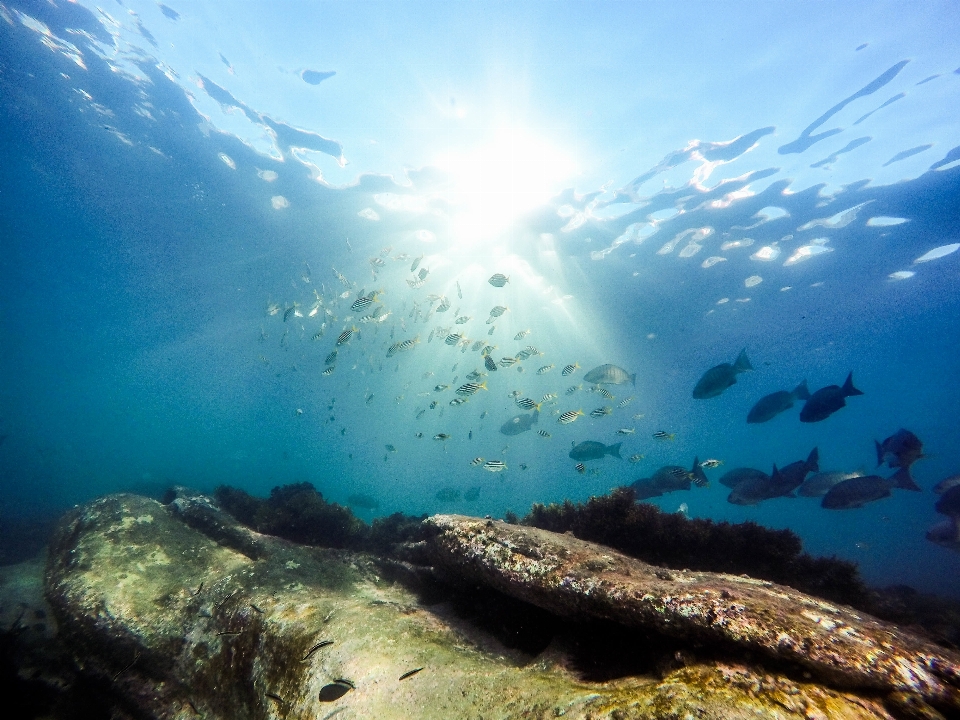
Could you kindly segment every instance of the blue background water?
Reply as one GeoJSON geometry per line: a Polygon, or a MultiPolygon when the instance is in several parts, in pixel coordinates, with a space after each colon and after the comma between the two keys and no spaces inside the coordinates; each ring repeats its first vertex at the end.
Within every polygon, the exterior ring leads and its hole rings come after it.
{"type": "Polygon", "coordinates": [[[751,3],[384,4],[220,3],[211,7],[5,2],[0,8],[0,417],[0,515],[47,513],[116,489],[154,492],[174,482],[207,488],[227,482],[261,494],[278,484],[308,480],[338,503],[359,492],[380,502],[361,517],[393,512],[523,513],[532,502],[584,498],[697,456],[723,459],[710,487],[655,499],[666,510],[794,529],[809,551],[854,559],[874,584],[901,583],[960,596],[960,556],[923,539],[934,521],[932,484],[958,471],[958,254],[914,265],[926,251],[960,241],[959,23],[949,4],[751,3]],[[929,456],[913,468],[924,493],[901,493],[858,510],[827,512],[813,499],[779,498],[751,508],[731,505],[717,479],[727,468],[791,463],[819,446],[822,469],[874,469],[873,444],[903,426],[918,433],[929,456]],[[799,424],[796,407],[764,425],[746,425],[746,414],[759,397],[807,379],[812,389],[842,381],[850,369],[863,395],[821,424],[799,424]],[[460,307],[467,337],[495,342],[497,359],[533,343],[543,354],[485,377],[489,388],[458,408],[447,403],[481,355],[426,338],[460,307]],[[392,315],[342,346],[333,375],[320,375],[359,291],[375,289],[392,315]],[[755,368],[717,399],[696,402],[689,394],[700,373],[745,348],[755,368]],[[507,394],[516,389],[533,398],[559,393],[537,425],[553,436],[503,436],[498,427],[520,411],[507,394]],[[637,372],[637,387],[612,387],[616,401],[565,389],[604,361],[637,372]],[[623,455],[645,454],[638,464],[606,457],[579,475],[567,455],[572,440],[624,441],[623,455]],[[609,417],[560,426],[553,411],[615,405],[630,394],[636,399],[609,417]],[[430,293],[445,294],[454,307],[423,322],[409,315],[430,293]],[[438,490],[479,488],[477,501],[439,502],[438,490]],[[475,456],[506,461],[509,470],[493,475],[469,464],[475,456]],[[412,257],[431,270],[422,289],[408,287],[412,257]],[[389,344],[420,334],[419,346],[387,359],[389,344]],[[510,307],[488,337],[487,312],[497,304],[510,307]],[[785,266],[798,247],[832,250],[785,266]],[[333,315],[308,317],[316,289],[333,315]],[[694,231],[704,228],[702,249],[682,258],[694,231]],[[782,252],[774,262],[750,257],[775,242],[782,252]],[[512,278],[502,290],[485,282],[496,271],[512,278]],[[565,379],[559,369],[575,361],[584,369],[565,379]],[[721,251],[722,243],[748,239],[753,245],[721,251]],[[677,434],[671,443],[652,439],[658,429],[677,434]],[[758,224],[766,207],[787,213],[758,224]],[[900,225],[867,223],[877,217],[905,219],[900,225]],[[368,262],[390,246],[377,273],[368,262]],[[281,317],[295,301],[305,317],[281,317]],[[838,214],[860,205],[848,224],[838,214]]]}

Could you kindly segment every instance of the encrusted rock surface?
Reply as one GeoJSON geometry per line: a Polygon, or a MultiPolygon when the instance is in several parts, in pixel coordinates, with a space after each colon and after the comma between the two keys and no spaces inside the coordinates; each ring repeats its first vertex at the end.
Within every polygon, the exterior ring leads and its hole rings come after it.
{"type": "Polygon", "coordinates": [[[564,616],[588,616],[604,618],[627,626],[649,628],[681,638],[709,640],[757,650],[770,657],[803,665],[833,685],[906,693],[960,712],[960,656],[877,619],[773,583],[718,573],[665,570],[575,537],[496,521],[451,515],[437,515],[425,521],[436,530],[428,546],[434,560],[449,571],[564,616]]]}
{"type": "MultiPolygon", "coordinates": [[[[418,718],[618,718],[830,719],[861,720],[890,717],[877,693],[854,694],[738,661],[693,663],[658,677],[625,677],[605,682],[587,682],[577,676],[561,648],[552,647],[536,658],[506,649],[476,626],[469,626],[442,606],[423,606],[406,587],[383,580],[374,559],[361,554],[301,547],[240,528],[202,496],[182,497],[167,506],[135,495],[114,495],[81,506],[64,519],[50,548],[45,592],[59,624],[59,638],[81,675],[116,698],[115,717],[239,720],[246,718],[418,718]]],[[[514,584],[521,576],[556,572],[543,537],[498,524],[496,536],[483,521],[436,517],[436,550],[479,575],[479,557],[471,554],[483,546],[503,560],[516,554],[514,584]],[[540,558],[542,572],[534,570],[531,558],[514,552],[519,544],[540,558]],[[459,558],[454,560],[455,546],[470,539],[459,558]]],[[[617,564],[613,554],[594,547],[592,581],[580,572],[575,582],[585,589],[600,582],[617,564]]]]}

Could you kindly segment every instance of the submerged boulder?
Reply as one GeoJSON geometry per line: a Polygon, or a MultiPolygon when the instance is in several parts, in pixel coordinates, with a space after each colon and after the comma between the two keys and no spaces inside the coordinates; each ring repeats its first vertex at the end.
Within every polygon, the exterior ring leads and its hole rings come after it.
{"type": "MultiPolygon", "coordinates": [[[[586,680],[556,642],[535,657],[507,648],[483,629],[458,618],[445,604],[426,605],[405,585],[385,580],[384,570],[391,565],[414,577],[431,570],[350,551],[303,547],[241,527],[206,497],[182,494],[168,505],[134,495],[111,495],[75,509],[62,521],[50,550],[45,593],[59,624],[59,640],[79,673],[115,700],[117,717],[234,719],[239,718],[606,718],[890,718],[874,692],[857,695],[732,657],[664,668],[658,675],[621,675],[605,681],[586,680]]],[[[611,572],[647,583],[647,566],[597,546],[544,532],[443,515],[429,520],[434,536],[419,547],[450,572],[518,593],[563,615],[593,610],[612,600],[611,572]],[[561,576],[569,580],[560,588],[552,582],[561,576]]],[[[909,697],[943,698],[952,659],[931,653],[927,682],[909,697]]],[[[683,621],[691,589],[672,600],[659,593],[659,615],[691,631],[700,621],[683,621]]],[[[745,645],[767,647],[751,635],[751,624],[739,622],[745,645]]],[[[628,610],[623,618],[633,624],[644,614],[628,610]]],[[[907,676],[919,661],[904,657],[907,676]]],[[[907,680],[874,686],[913,687],[907,680]]],[[[835,619],[830,609],[817,609],[821,617],[835,619]]],[[[656,581],[681,587],[682,581],[656,581]]]]}
{"type": "Polygon", "coordinates": [[[960,656],[875,618],[770,582],[720,573],[666,570],[569,535],[492,521],[453,515],[437,515],[425,521],[436,531],[427,545],[436,563],[451,573],[488,586],[563,616],[605,618],[629,627],[642,627],[691,641],[709,641],[759,651],[773,660],[797,663],[832,685],[915,695],[921,699],[960,712],[960,656]]]}

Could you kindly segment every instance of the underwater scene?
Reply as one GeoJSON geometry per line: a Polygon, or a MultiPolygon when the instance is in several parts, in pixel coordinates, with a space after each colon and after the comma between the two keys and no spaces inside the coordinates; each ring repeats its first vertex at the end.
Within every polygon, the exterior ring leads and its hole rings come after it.
{"type": "MultiPolygon", "coordinates": [[[[869,586],[960,600],[960,21],[952,2],[811,2],[305,3],[4,0],[0,3],[0,455],[0,564],[13,565],[37,554],[64,511],[121,491],[170,503],[174,485],[216,497],[243,524],[292,539],[249,503],[299,487],[290,507],[321,499],[364,527],[396,513],[518,520],[562,533],[572,527],[555,505],[602,507],[623,518],[647,502],[672,517],[790,532],[810,556],[836,559],[869,586]]],[[[750,572],[751,555],[776,533],[699,551],[718,572],[750,572]]],[[[605,535],[597,518],[592,539],[628,552],[632,531],[605,535]]],[[[346,675],[319,694],[358,692],[346,675]]],[[[698,568],[693,555],[670,566],[698,568]]],[[[674,543],[665,529],[652,542],[674,543]]]]}

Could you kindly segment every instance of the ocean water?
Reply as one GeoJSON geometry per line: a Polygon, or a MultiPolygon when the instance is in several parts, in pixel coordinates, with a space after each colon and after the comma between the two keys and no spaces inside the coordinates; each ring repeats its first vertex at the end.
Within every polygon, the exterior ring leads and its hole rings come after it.
{"type": "Polygon", "coordinates": [[[4,1],[0,15],[0,517],[43,517],[110,491],[159,492],[174,482],[209,490],[223,482],[263,495],[276,485],[307,481],[366,520],[393,512],[525,513],[532,503],[583,499],[651,475],[663,465],[718,459],[708,486],[651,499],[665,510],[795,530],[809,552],[854,560],[867,580],[960,597],[960,554],[925,540],[936,521],[934,483],[958,472],[960,211],[960,18],[950,3],[508,3],[177,3],[4,1]],[[779,497],[750,507],[730,504],[718,477],[733,467],[780,468],[819,448],[821,470],[876,471],[874,444],[903,427],[918,434],[926,455],[911,470],[924,492],[902,491],[854,510],[825,511],[816,498],[779,497]],[[843,382],[850,371],[862,394],[821,423],[800,423],[800,403],[765,424],[746,424],[747,412],[760,397],[807,381],[811,390],[843,382]],[[708,368],[735,359],[744,348],[754,368],[715,399],[695,400],[691,389],[708,368]],[[593,391],[583,374],[606,362],[636,374],[635,384],[606,386],[613,400],[593,391]],[[621,457],[587,461],[581,474],[567,453],[583,440],[622,444],[621,457]],[[507,436],[500,427],[520,413],[513,394],[542,403],[536,426],[507,436]],[[460,405],[450,404],[474,369],[486,385],[460,405]],[[529,346],[540,352],[512,365],[500,362],[529,346]],[[473,459],[500,460],[507,469],[490,473],[473,459]],[[557,421],[569,409],[586,413],[567,425],[557,421]],[[510,279],[502,288],[488,282],[497,272],[510,279]],[[487,370],[478,342],[498,364],[487,370]]]}

